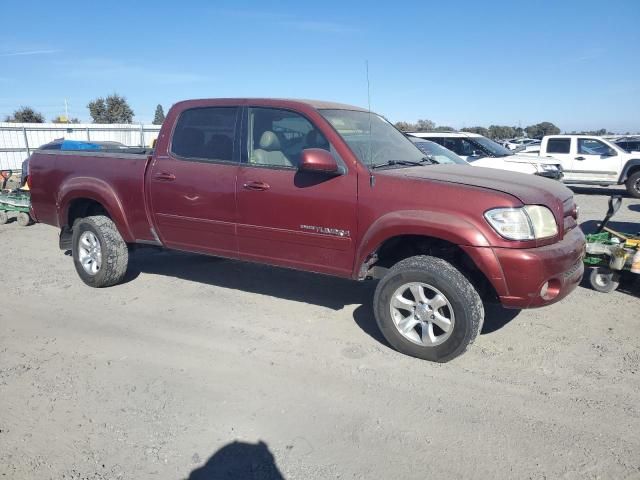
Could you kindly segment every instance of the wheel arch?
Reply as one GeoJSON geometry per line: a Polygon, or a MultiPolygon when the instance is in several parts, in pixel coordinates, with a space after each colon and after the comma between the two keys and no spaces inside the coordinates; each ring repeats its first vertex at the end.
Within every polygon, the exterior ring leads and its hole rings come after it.
{"type": "Polygon", "coordinates": [[[621,184],[626,182],[629,176],[638,171],[640,171],[640,158],[635,159],[631,159],[627,161],[622,171],[619,179],[619,183],[621,184]]]}
{"type": "Polygon", "coordinates": [[[496,297],[506,291],[502,272],[487,239],[474,225],[459,217],[455,217],[437,212],[428,212],[421,211],[399,213],[383,217],[373,224],[364,236],[358,251],[354,278],[364,279],[373,265],[385,269],[406,258],[416,255],[427,254],[448,260],[466,274],[474,284],[482,289],[487,295],[496,297]]]}
{"type": "Polygon", "coordinates": [[[59,224],[63,230],[72,228],[74,220],[92,214],[104,214],[112,219],[121,235],[126,242],[133,242],[134,238],[122,205],[118,197],[109,184],[102,180],[93,178],[89,179],[73,179],[61,186],[58,202],[59,224]]]}

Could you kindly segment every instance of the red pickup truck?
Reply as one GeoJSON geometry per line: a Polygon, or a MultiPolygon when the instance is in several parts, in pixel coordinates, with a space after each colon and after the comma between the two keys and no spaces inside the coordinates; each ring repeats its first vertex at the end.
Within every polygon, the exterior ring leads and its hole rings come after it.
{"type": "Polygon", "coordinates": [[[539,307],[561,300],[575,288],[583,274],[584,237],[577,225],[577,209],[570,190],[553,180],[490,169],[440,164],[420,151],[384,118],[361,108],[327,102],[268,99],[211,99],[180,102],[171,109],[163,125],[154,152],[92,152],[36,151],[29,160],[29,178],[34,219],[60,228],[60,248],[72,250],[75,267],[83,282],[96,288],[117,284],[125,274],[132,246],[149,245],[275,265],[360,280],[379,279],[374,298],[374,315],[385,338],[399,351],[427,360],[448,361],[465,351],[479,333],[484,319],[483,300],[497,300],[509,308],[539,307]]]}

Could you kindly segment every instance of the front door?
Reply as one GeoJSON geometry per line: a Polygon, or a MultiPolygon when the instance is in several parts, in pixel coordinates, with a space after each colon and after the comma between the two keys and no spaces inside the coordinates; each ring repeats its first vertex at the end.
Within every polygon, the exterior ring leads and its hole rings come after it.
{"type": "Polygon", "coordinates": [[[577,154],[573,160],[572,169],[573,174],[585,181],[593,181],[597,182],[610,181],[617,184],[620,170],[620,158],[615,150],[598,139],[588,138],[577,138],[577,154]]]}
{"type": "Polygon", "coordinates": [[[298,172],[297,168],[302,150],[309,148],[322,148],[332,152],[340,163],[344,164],[319,130],[305,117],[293,111],[269,108],[247,108],[243,133],[246,162],[239,169],[237,185],[238,219],[238,238],[240,257],[266,263],[350,277],[353,267],[357,196],[357,172],[352,170],[336,177],[318,173],[298,172]]]}
{"type": "Polygon", "coordinates": [[[235,232],[237,216],[235,197],[236,180],[239,168],[239,128],[241,107],[205,107],[186,110],[178,118],[167,155],[156,157],[148,175],[149,198],[158,235],[166,247],[237,258],[237,241],[235,232]]]}

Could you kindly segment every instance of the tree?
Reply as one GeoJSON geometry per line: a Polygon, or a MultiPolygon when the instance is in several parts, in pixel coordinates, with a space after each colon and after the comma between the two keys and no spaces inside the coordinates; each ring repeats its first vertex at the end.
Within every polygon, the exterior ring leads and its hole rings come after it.
{"type": "Polygon", "coordinates": [[[158,104],[156,108],[153,123],[155,125],[160,125],[164,122],[165,116],[162,105],[158,104]]]}
{"type": "Polygon", "coordinates": [[[133,119],[134,113],[124,97],[114,93],[104,99],[100,97],[91,102],[87,106],[94,123],[103,123],[107,124],[120,123],[131,123],[133,119]]]}
{"type": "Polygon", "coordinates": [[[58,115],[58,116],[52,119],[52,123],[63,124],[75,124],[80,123],[79,119],[75,118],[68,118],[62,115],[58,115]]]}
{"type": "Polygon", "coordinates": [[[488,136],[493,139],[506,139],[511,138],[515,136],[515,132],[513,128],[509,126],[491,125],[488,130],[488,136]]]}
{"type": "Polygon", "coordinates": [[[478,134],[487,137],[489,136],[489,132],[487,128],[478,126],[476,127],[467,127],[462,129],[463,132],[466,132],[478,134]]]}
{"type": "Polygon", "coordinates": [[[417,122],[416,126],[416,130],[419,132],[427,132],[432,131],[434,130],[436,125],[433,121],[425,119],[419,119],[417,122]]]}
{"type": "Polygon", "coordinates": [[[560,133],[560,129],[551,122],[541,122],[541,123],[528,126],[524,129],[528,136],[532,138],[540,139],[547,135],[556,135],[560,133]]]}
{"type": "Polygon", "coordinates": [[[5,119],[6,122],[19,123],[44,123],[46,118],[40,113],[35,111],[30,107],[22,107],[13,112],[13,116],[7,116],[5,119]]]}
{"type": "Polygon", "coordinates": [[[438,126],[434,128],[431,130],[434,132],[455,132],[456,130],[455,128],[448,126],[438,126]]]}
{"type": "Polygon", "coordinates": [[[405,132],[411,131],[415,131],[417,127],[415,126],[417,125],[413,124],[403,121],[399,121],[394,124],[395,127],[399,130],[405,132]]]}

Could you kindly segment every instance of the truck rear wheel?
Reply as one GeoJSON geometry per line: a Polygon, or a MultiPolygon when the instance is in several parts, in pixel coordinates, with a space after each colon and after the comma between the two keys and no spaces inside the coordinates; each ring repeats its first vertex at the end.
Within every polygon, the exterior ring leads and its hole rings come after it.
{"type": "Polygon", "coordinates": [[[112,286],[120,282],[123,278],[126,272],[128,264],[128,248],[112,220],[105,216],[100,215],[82,218],[76,221],[73,227],[72,250],[74,264],[79,276],[87,285],[97,288],[112,286]]]}
{"type": "Polygon", "coordinates": [[[640,198],[640,169],[629,176],[626,182],[626,189],[630,195],[636,198],[640,198]]]}
{"type": "Polygon", "coordinates": [[[422,359],[439,362],[446,362],[462,354],[473,342],[481,330],[484,319],[484,308],[479,294],[464,275],[449,263],[439,258],[427,256],[414,256],[395,264],[378,284],[374,297],[374,312],[379,327],[386,340],[396,349],[402,353],[422,359]]]}

